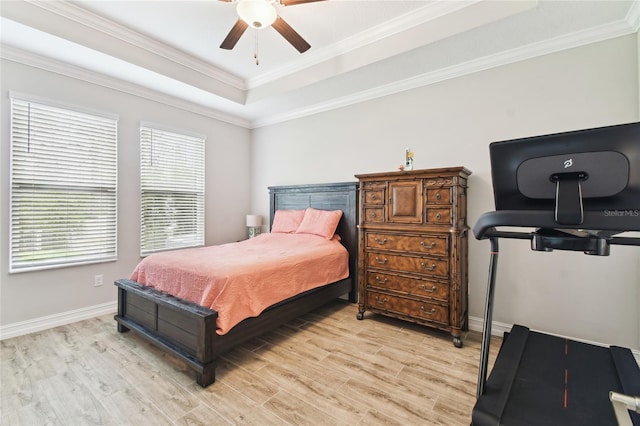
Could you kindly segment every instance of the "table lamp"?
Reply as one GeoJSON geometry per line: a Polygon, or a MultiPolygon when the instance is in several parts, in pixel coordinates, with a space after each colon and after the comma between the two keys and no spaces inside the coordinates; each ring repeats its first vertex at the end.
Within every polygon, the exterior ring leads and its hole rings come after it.
{"type": "Polygon", "coordinates": [[[248,232],[249,238],[255,237],[261,233],[262,220],[262,216],[258,215],[246,215],[246,225],[248,228],[248,232]]]}

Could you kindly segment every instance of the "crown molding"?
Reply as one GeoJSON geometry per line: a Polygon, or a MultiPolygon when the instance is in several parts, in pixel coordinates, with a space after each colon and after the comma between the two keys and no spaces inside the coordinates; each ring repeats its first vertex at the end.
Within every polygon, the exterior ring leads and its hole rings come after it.
{"type": "Polygon", "coordinates": [[[36,54],[11,46],[0,44],[0,58],[30,66],[111,89],[167,105],[206,117],[245,128],[251,128],[251,122],[231,114],[222,113],[214,109],[153,90],[109,76],[36,54]]]}
{"type": "Polygon", "coordinates": [[[81,25],[115,38],[125,43],[130,44],[162,57],[175,63],[198,72],[208,77],[240,90],[246,90],[247,86],[244,80],[232,74],[222,70],[210,63],[197,58],[126,27],[65,0],[50,1],[24,0],[30,4],[73,21],[81,25]]]}
{"type": "Polygon", "coordinates": [[[640,30],[640,0],[634,0],[630,8],[626,17],[626,20],[634,31],[637,32],[640,30]]]}
{"type": "MultiPolygon", "coordinates": [[[[561,51],[586,45],[631,34],[637,31],[630,20],[627,19],[595,27],[565,35],[476,59],[371,89],[285,113],[259,119],[252,122],[252,128],[258,128],[308,116],[406,91],[501,66],[561,51]]],[[[640,3],[635,0],[634,5],[640,3]]]]}

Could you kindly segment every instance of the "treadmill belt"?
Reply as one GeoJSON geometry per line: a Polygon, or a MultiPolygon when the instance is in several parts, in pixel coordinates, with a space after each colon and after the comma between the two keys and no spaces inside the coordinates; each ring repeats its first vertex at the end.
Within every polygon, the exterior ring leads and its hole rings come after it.
{"type": "MultiPolygon", "coordinates": [[[[473,426],[496,425],[617,425],[614,411],[609,398],[609,390],[637,396],[640,383],[640,369],[630,351],[624,348],[596,346],[558,337],[530,331],[525,327],[515,325],[503,343],[490,376],[486,382],[484,395],[479,398],[473,411],[473,426]],[[636,389],[624,389],[623,382],[629,387],[636,389]]],[[[640,425],[634,418],[635,425],[640,425]]]]}

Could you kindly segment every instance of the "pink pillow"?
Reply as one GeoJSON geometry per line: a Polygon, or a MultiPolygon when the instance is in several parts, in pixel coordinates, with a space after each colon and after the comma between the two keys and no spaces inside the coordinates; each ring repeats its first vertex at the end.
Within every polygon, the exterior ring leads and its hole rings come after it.
{"type": "Polygon", "coordinates": [[[271,230],[272,233],[295,233],[299,226],[302,221],[305,214],[305,210],[277,210],[275,213],[273,222],[271,230]]]}
{"type": "Polygon", "coordinates": [[[332,238],[335,232],[340,219],[343,213],[341,210],[325,211],[327,210],[319,210],[312,208],[307,208],[304,215],[302,222],[296,231],[296,233],[301,233],[318,235],[328,239],[332,238]]]}

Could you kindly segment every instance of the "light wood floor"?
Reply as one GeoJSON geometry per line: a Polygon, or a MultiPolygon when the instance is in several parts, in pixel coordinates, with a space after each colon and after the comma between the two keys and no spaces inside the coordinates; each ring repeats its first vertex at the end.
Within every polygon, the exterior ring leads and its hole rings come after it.
{"type": "MultiPolygon", "coordinates": [[[[218,365],[216,382],[204,390],[195,383],[195,375],[180,361],[163,353],[133,333],[118,334],[113,316],[105,316],[7,340],[1,341],[1,387],[0,424],[5,425],[313,425],[468,425],[475,398],[480,342],[480,333],[467,332],[462,349],[454,347],[448,334],[367,313],[363,321],[355,320],[357,306],[338,301],[290,323],[227,354],[218,365]]],[[[494,338],[492,342],[492,363],[501,339],[494,338]]]]}

